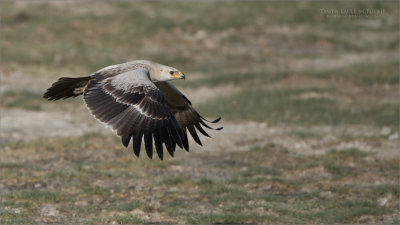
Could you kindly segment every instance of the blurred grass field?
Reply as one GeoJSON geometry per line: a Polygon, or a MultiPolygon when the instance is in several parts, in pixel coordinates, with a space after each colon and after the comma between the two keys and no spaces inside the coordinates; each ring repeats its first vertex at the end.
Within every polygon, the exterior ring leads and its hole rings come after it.
{"type": "Polygon", "coordinates": [[[399,120],[399,6],[397,2],[334,1],[330,2],[194,1],[117,1],[112,3],[88,1],[2,1],[1,6],[1,138],[0,162],[1,224],[62,223],[99,224],[164,223],[210,224],[215,223],[274,223],[278,224],[361,223],[399,224],[399,160],[398,156],[399,120]],[[214,139],[206,139],[203,147],[193,146],[190,153],[179,150],[174,158],[158,159],[135,158],[130,149],[125,150],[118,139],[89,116],[80,98],[57,102],[47,102],[41,98],[43,91],[60,76],[83,76],[106,66],[135,59],[148,59],[181,69],[187,76],[186,81],[173,82],[184,92],[201,114],[211,118],[222,116],[225,130],[210,133],[214,139]],[[321,13],[321,9],[338,9],[342,8],[371,9],[384,10],[380,15],[333,18],[321,13]]]}

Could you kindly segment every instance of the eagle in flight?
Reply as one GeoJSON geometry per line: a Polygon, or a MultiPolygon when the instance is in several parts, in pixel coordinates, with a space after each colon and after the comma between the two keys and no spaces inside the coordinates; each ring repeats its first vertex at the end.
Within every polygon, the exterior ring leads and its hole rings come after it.
{"type": "MultiPolygon", "coordinates": [[[[121,64],[109,66],[99,70],[85,77],[72,78],[66,77],[59,78],[45,93],[43,97],[49,100],[55,100],[78,96],[83,94],[84,101],[91,114],[99,121],[116,132],[121,138],[123,145],[127,148],[132,138],[134,155],[139,156],[141,147],[142,139],[144,139],[145,150],[150,159],[153,155],[153,140],[158,157],[163,160],[163,143],[169,154],[173,157],[176,145],[189,151],[187,129],[197,144],[202,145],[196,129],[204,135],[210,137],[202,126],[212,129],[206,122],[217,123],[220,119],[209,121],[202,117],[192,106],[191,102],[175,87],[169,81],[176,79],[185,79],[185,75],[177,69],[146,60],[137,60],[121,64]]],[[[214,130],[222,130],[221,126],[214,130]]]]}

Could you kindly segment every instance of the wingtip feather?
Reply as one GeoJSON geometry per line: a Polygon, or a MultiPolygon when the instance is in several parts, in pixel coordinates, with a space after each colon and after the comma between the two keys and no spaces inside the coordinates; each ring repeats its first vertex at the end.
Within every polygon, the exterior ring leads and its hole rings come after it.
{"type": "Polygon", "coordinates": [[[122,144],[126,147],[128,147],[129,144],[131,139],[131,136],[127,137],[123,137],[121,138],[122,142],[122,144]]]}
{"type": "Polygon", "coordinates": [[[221,119],[221,117],[219,117],[216,119],[212,121],[208,120],[201,116],[200,115],[201,119],[202,119],[208,122],[213,123],[218,123],[221,119]]]}

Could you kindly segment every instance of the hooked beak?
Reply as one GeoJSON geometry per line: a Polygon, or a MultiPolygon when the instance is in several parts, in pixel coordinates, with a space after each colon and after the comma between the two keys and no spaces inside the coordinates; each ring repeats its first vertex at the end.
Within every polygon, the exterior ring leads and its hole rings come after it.
{"type": "Polygon", "coordinates": [[[176,79],[181,79],[185,80],[185,74],[179,71],[175,71],[171,76],[171,78],[176,79]]]}

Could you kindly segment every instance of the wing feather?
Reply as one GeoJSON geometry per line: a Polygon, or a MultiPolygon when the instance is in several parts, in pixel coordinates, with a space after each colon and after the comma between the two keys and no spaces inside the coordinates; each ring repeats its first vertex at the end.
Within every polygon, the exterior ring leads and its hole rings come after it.
{"type": "Polygon", "coordinates": [[[154,133],[154,140],[157,154],[162,161],[163,158],[163,150],[162,143],[161,132],[160,130],[156,130],[154,133]]]}
{"type": "Polygon", "coordinates": [[[194,125],[188,125],[187,128],[195,141],[200,145],[202,146],[201,140],[200,139],[194,127],[192,126],[194,125]]]}
{"type": "Polygon", "coordinates": [[[175,141],[181,147],[183,146],[182,141],[185,136],[181,127],[167,104],[163,95],[157,87],[148,79],[147,72],[142,69],[130,71],[103,79],[92,79],[89,83],[84,93],[84,98],[86,105],[93,116],[100,121],[111,127],[119,135],[124,146],[127,147],[132,138],[133,144],[133,150],[136,156],[139,156],[143,137],[146,152],[150,159],[153,155],[153,139],[159,157],[163,158],[162,147],[163,143],[172,157],[173,155],[175,141]]]}
{"type": "Polygon", "coordinates": [[[168,153],[171,155],[172,158],[174,155],[174,150],[171,139],[168,129],[164,128],[162,130],[162,138],[165,143],[165,145],[167,149],[168,153]]]}
{"type": "MultiPolygon", "coordinates": [[[[167,104],[175,116],[175,117],[182,129],[182,144],[183,148],[189,151],[189,146],[187,132],[188,130],[191,135],[196,143],[203,145],[197,133],[196,129],[205,136],[210,137],[206,131],[201,127],[203,126],[209,129],[220,130],[223,128],[221,127],[217,128],[213,128],[205,122],[214,123],[219,122],[221,118],[218,118],[212,121],[209,121],[203,118],[192,106],[191,102],[176,88],[172,84],[168,82],[157,82],[155,84],[165,97],[167,104]]],[[[178,146],[181,143],[177,142],[178,146]]]]}
{"type": "Polygon", "coordinates": [[[187,134],[186,128],[184,128],[184,138],[182,140],[183,145],[185,150],[188,151],[189,151],[189,146],[187,134]]]}
{"type": "Polygon", "coordinates": [[[151,132],[148,132],[144,134],[145,147],[146,151],[147,154],[149,158],[152,158],[153,154],[153,136],[151,132]]]}
{"type": "Polygon", "coordinates": [[[133,148],[134,154],[138,157],[139,157],[141,145],[142,139],[142,134],[140,134],[136,136],[133,141],[133,148]]]}
{"type": "Polygon", "coordinates": [[[201,126],[199,123],[196,123],[194,124],[197,129],[204,135],[208,137],[210,137],[201,126]]]}

